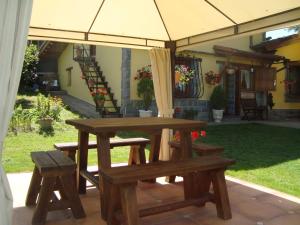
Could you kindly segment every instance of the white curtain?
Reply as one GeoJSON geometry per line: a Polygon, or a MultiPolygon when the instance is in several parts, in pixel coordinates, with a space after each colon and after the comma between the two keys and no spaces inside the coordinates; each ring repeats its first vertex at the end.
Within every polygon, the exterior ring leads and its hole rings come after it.
{"type": "Polygon", "coordinates": [[[1,97],[0,106],[0,225],[10,225],[12,222],[12,196],[8,181],[2,165],[2,158],[3,142],[7,132],[9,121],[11,117],[19,84],[27,39],[29,25],[32,7],[32,0],[0,0],[0,99],[1,97]]]}
{"type": "MultiPolygon", "coordinates": [[[[170,50],[161,48],[155,48],[150,50],[150,56],[152,73],[153,77],[155,96],[159,114],[157,115],[160,117],[165,117],[172,118],[174,113],[172,101],[172,88],[171,65],[171,59],[170,50]]],[[[170,160],[170,148],[168,143],[172,137],[172,132],[168,129],[164,129],[162,135],[160,157],[161,160],[170,160]]]]}

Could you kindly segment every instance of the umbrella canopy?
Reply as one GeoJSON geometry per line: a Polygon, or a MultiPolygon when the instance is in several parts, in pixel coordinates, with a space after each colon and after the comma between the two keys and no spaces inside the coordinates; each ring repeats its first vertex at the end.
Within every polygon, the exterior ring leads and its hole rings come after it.
{"type": "Polygon", "coordinates": [[[260,32],[268,29],[294,25],[300,23],[300,0],[294,0],[277,1],[271,0],[253,0],[249,1],[231,0],[111,0],[34,0],[29,35],[29,39],[36,39],[53,40],[67,42],[84,42],[92,44],[100,44],[116,46],[127,46],[139,48],[164,47],[166,41],[176,41],[176,49],[220,38],[260,32]]]}

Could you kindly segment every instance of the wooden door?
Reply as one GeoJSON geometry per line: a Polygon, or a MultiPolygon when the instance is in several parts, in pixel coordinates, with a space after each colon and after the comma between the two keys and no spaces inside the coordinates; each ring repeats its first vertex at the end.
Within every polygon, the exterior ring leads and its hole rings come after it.
{"type": "Polygon", "coordinates": [[[260,67],[256,69],[255,74],[255,91],[259,91],[263,92],[276,90],[275,89],[275,82],[274,82],[276,78],[276,68],[270,68],[260,67]]]}

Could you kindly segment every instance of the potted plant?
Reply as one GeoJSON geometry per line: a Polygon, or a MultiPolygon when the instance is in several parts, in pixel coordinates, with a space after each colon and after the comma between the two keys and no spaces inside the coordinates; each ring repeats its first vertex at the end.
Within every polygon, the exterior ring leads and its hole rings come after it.
{"type": "Polygon", "coordinates": [[[139,113],[140,117],[151,117],[152,115],[152,111],[150,110],[149,109],[152,103],[152,102],[154,95],[154,89],[153,82],[152,78],[151,65],[150,65],[142,67],[140,70],[137,71],[137,75],[134,79],[138,81],[137,88],[137,95],[142,98],[142,105],[143,109],[138,111],[140,112],[139,113]]]}
{"type": "Polygon", "coordinates": [[[210,97],[210,105],[212,109],[213,117],[214,121],[217,122],[221,122],[223,117],[224,108],[226,107],[226,98],[225,93],[221,85],[219,85],[215,87],[210,97]]]}
{"type": "Polygon", "coordinates": [[[194,77],[195,71],[189,67],[185,65],[175,65],[175,78],[176,88],[180,90],[182,92],[186,92],[187,88],[187,86],[189,83],[194,77]]]}
{"type": "Polygon", "coordinates": [[[102,108],[104,105],[105,101],[105,97],[107,94],[107,90],[104,88],[99,88],[91,92],[91,94],[95,102],[97,107],[100,108],[102,108]]]}
{"type": "Polygon", "coordinates": [[[50,95],[46,97],[40,93],[37,97],[37,103],[34,114],[35,114],[37,121],[42,129],[47,129],[52,127],[53,120],[54,121],[58,121],[60,117],[60,113],[62,109],[62,104],[60,99],[58,98],[54,98],[50,97],[50,95]]]}

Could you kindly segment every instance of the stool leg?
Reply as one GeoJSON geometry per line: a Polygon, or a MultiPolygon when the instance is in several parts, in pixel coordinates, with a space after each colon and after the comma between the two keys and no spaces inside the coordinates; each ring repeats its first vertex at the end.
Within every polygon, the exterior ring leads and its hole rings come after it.
{"type": "Polygon", "coordinates": [[[134,165],[139,164],[140,159],[138,150],[138,146],[134,145],[133,144],[130,148],[128,163],[128,165],[134,165]]]}
{"type": "Polygon", "coordinates": [[[75,186],[74,180],[72,174],[66,174],[68,175],[61,176],[60,179],[63,188],[63,192],[66,196],[70,204],[70,207],[75,218],[81,218],[85,217],[85,213],[80,200],[77,192],[75,186]]]}
{"type": "Polygon", "coordinates": [[[212,172],[212,180],[214,193],[216,206],[217,212],[218,217],[227,220],[225,219],[229,219],[232,217],[230,205],[229,200],[226,183],[224,174],[224,170],[220,170],[218,171],[212,172]]]}
{"type": "Polygon", "coordinates": [[[43,179],[41,188],[40,193],[35,211],[33,215],[32,222],[33,225],[38,224],[44,224],[45,222],[48,211],[48,206],[49,206],[53,191],[54,191],[55,181],[56,183],[56,177],[44,177],[43,179]]]}
{"type": "Polygon", "coordinates": [[[38,167],[35,167],[33,173],[30,184],[26,199],[25,203],[27,207],[28,206],[32,206],[36,204],[37,194],[38,196],[39,190],[40,192],[42,178],[37,168],[38,167]]]}
{"type": "Polygon", "coordinates": [[[120,187],[122,209],[122,211],[126,225],[139,225],[139,215],[137,203],[136,188],[136,183],[132,183],[130,184],[125,184],[120,187]]]}
{"type": "Polygon", "coordinates": [[[118,186],[110,184],[109,193],[109,197],[110,201],[108,203],[108,209],[107,224],[110,225],[119,225],[119,221],[117,220],[115,216],[115,212],[121,209],[120,191],[118,186]]]}

